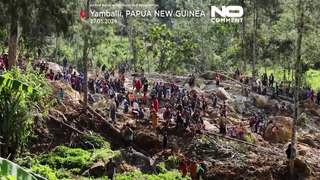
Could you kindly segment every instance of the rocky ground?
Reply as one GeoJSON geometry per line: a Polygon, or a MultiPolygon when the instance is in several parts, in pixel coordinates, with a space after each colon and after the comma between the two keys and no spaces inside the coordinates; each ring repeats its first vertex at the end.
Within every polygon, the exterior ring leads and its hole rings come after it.
{"type": "MultiPolygon", "coordinates": [[[[278,115],[275,110],[275,104],[281,100],[250,93],[248,97],[243,95],[241,85],[232,80],[224,80],[221,87],[217,88],[214,83],[203,78],[196,81],[197,86],[193,90],[209,98],[212,92],[216,92],[219,98],[228,102],[228,118],[224,119],[229,127],[236,126],[241,124],[245,125],[247,134],[251,137],[249,141],[243,141],[218,135],[218,129],[217,124],[221,117],[210,107],[205,117],[206,130],[203,135],[192,136],[188,133],[179,134],[172,128],[161,128],[153,130],[149,121],[138,121],[129,115],[123,114],[121,108],[117,114],[117,123],[109,124],[108,115],[103,109],[108,105],[108,100],[101,95],[95,98],[99,101],[91,106],[87,114],[81,113],[81,96],[68,85],[61,82],[49,82],[55,95],[62,86],[66,91],[66,99],[55,108],[50,109],[48,117],[37,116],[36,133],[38,138],[30,143],[28,148],[32,154],[45,154],[58,145],[71,145],[79,142],[78,137],[82,134],[98,134],[107,139],[114,149],[122,149],[124,144],[121,135],[121,129],[124,124],[129,123],[133,126],[134,134],[134,156],[139,157],[141,162],[132,159],[133,155],[129,155],[126,164],[140,168],[142,172],[149,173],[157,172],[155,166],[161,162],[167,162],[169,158],[176,157],[177,161],[185,157],[190,158],[195,157],[207,165],[206,179],[288,179],[286,156],[284,152],[291,137],[292,117],[292,108],[288,108],[288,111],[278,115]],[[267,119],[271,119],[281,125],[275,137],[271,132],[271,127],[267,127],[263,135],[252,133],[248,128],[248,122],[243,119],[257,112],[264,114],[267,119]],[[169,137],[169,150],[165,152],[161,149],[161,134],[165,130],[169,137]]],[[[300,108],[306,123],[297,127],[297,145],[296,172],[298,177],[304,179],[320,179],[320,124],[318,107],[310,102],[303,102],[300,108]]],[[[171,76],[155,74],[146,76],[150,82],[160,80],[168,82],[174,81],[186,89],[191,90],[186,83],[187,77],[171,76]]],[[[126,77],[126,88],[131,89],[130,85],[132,77],[126,77]]],[[[288,101],[284,101],[291,107],[292,103],[288,101]]]]}

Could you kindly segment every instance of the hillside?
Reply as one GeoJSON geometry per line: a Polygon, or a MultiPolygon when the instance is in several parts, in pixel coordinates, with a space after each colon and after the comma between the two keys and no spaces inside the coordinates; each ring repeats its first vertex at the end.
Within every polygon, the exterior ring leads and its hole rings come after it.
{"type": "MultiPolygon", "coordinates": [[[[196,92],[198,97],[205,96],[208,103],[208,108],[203,116],[205,129],[201,130],[201,134],[194,134],[188,129],[183,132],[177,132],[174,123],[166,128],[162,115],[164,105],[170,102],[169,99],[161,101],[158,116],[160,116],[158,129],[153,129],[149,116],[149,110],[146,108],[146,116],[142,121],[131,115],[123,113],[123,107],[120,106],[117,112],[115,123],[110,123],[109,114],[105,109],[110,107],[111,99],[102,94],[94,94],[96,102],[89,107],[87,114],[82,113],[81,99],[71,95],[78,93],[62,81],[47,81],[56,95],[61,87],[65,90],[65,99],[56,106],[51,107],[47,117],[37,116],[36,121],[35,138],[28,143],[27,154],[23,156],[17,162],[50,179],[70,178],[101,177],[105,176],[104,163],[112,156],[117,162],[117,172],[116,179],[123,179],[127,176],[132,178],[161,179],[162,176],[172,180],[176,176],[182,177],[178,174],[180,160],[195,158],[206,166],[204,179],[218,179],[251,178],[265,177],[265,179],[284,179],[288,177],[287,161],[285,151],[290,140],[292,121],[290,108],[285,112],[277,113],[276,102],[285,102],[288,107],[293,106],[290,102],[261,95],[251,92],[248,97],[243,95],[241,86],[233,80],[222,80],[221,87],[217,88],[214,83],[199,77],[195,82],[201,86],[191,88],[186,83],[189,77],[154,74],[145,76],[151,87],[154,82],[173,82],[191,92],[196,92]],[[264,121],[272,120],[279,128],[275,134],[271,133],[272,123],[258,134],[251,131],[247,118],[257,113],[263,115],[264,121]],[[219,124],[221,120],[225,121],[229,132],[232,127],[238,128],[243,125],[245,134],[244,139],[240,140],[238,135],[234,138],[228,133],[224,135],[219,135],[219,124]],[[218,97],[218,105],[222,105],[224,99],[228,103],[227,118],[220,117],[217,111],[212,108],[211,96],[214,91],[218,97]],[[132,149],[126,147],[121,131],[126,124],[130,124],[134,134],[132,149]],[[164,130],[168,135],[169,142],[167,151],[162,150],[162,139],[164,130]],[[157,174],[157,176],[147,175],[145,174],[157,174]]],[[[306,120],[298,120],[303,121],[297,130],[297,143],[296,173],[300,178],[315,179],[319,178],[319,139],[320,133],[318,129],[319,123],[319,110],[312,103],[306,101],[300,105],[306,120]]],[[[124,84],[127,91],[131,91],[133,77],[127,74],[124,84]]],[[[137,99],[140,94],[135,94],[137,99]]]]}

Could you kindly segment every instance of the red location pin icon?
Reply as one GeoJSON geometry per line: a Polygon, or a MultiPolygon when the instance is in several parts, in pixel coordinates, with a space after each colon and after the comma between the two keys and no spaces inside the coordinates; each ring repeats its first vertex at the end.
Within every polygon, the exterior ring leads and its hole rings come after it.
{"type": "Polygon", "coordinates": [[[81,18],[84,19],[86,17],[87,13],[85,10],[81,10],[80,13],[81,18]]]}

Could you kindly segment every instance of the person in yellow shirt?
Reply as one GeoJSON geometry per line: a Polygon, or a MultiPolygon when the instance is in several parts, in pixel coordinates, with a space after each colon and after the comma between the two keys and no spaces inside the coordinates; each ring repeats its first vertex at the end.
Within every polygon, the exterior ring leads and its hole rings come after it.
{"type": "Polygon", "coordinates": [[[153,109],[152,108],[150,116],[151,118],[153,129],[156,129],[158,125],[158,116],[155,110],[153,109]]]}

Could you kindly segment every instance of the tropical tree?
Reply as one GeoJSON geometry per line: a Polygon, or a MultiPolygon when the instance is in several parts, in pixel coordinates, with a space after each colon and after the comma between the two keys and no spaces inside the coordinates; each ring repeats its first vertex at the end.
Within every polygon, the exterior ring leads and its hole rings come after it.
{"type": "Polygon", "coordinates": [[[3,22],[8,24],[9,28],[9,61],[8,65],[10,70],[15,64],[16,56],[18,48],[19,33],[19,29],[22,29],[22,35],[37,36],[42,37],[51,35],[55,33],[66,32],[68,27],[73,20],[72,15],[73,11],[68,11],[67,1],[59,0],[52,1],[40,0],[28,1],[30,0],[4,0],[0,2],[2,10],[0,15],[5,19],[8,19],[3,22]]]}

